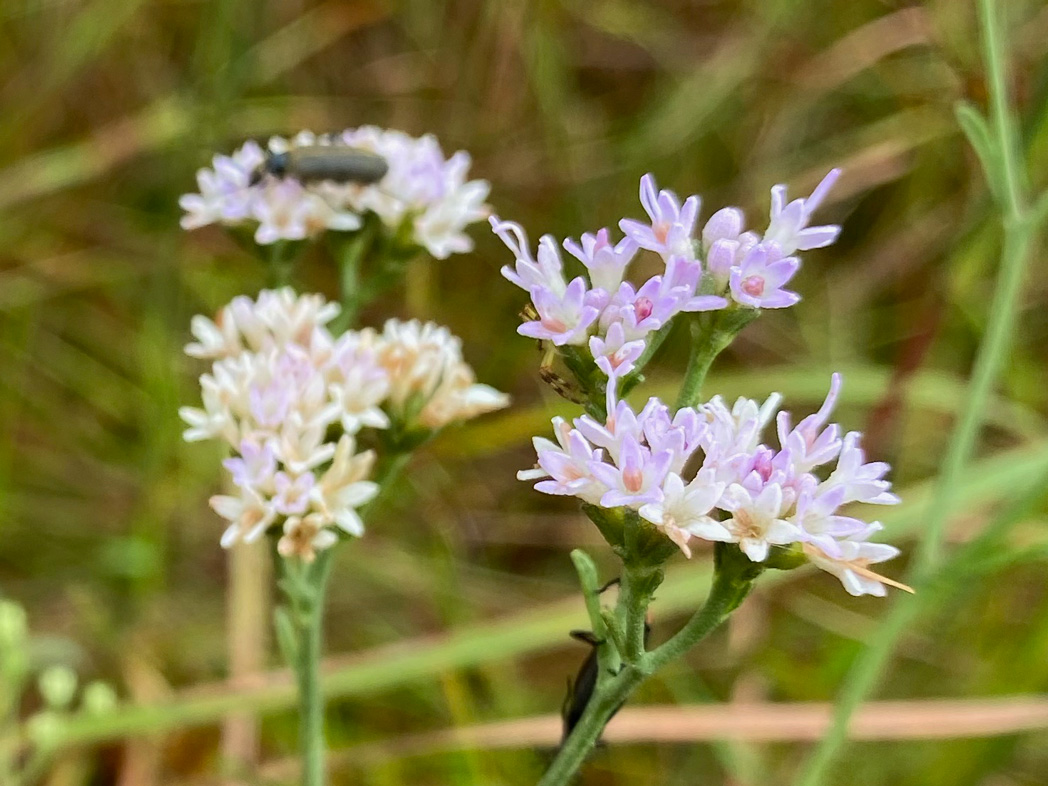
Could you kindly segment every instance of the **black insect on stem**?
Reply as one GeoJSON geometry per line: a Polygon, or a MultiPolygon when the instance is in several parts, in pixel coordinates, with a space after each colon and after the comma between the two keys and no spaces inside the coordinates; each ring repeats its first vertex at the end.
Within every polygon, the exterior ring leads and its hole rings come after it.
{"type": "Polygon", "coordinates": [[[304,183],[327,181],[368,185],[379,181],[388,173],[389,166],[386,160],[378,154],[346,145],[307,145],[295,147],[283,152],[268,151],[265,159],[252,174],[249,185],[255,185],[267,176],[279,178],[293,177],[304,183]]]}
{"type": "Polygon", "coordinates": [[[589,631],[575,630],[570,632],[570,637],[590,645],[591,649],[582,664],[574,680],[567,678],[567,691],[561,710],[563,724],[562,743],[566,740],[581,718],[595,689],[599,673],[598,648],[602,643],[589,631]]]}
{"type": "MultiPolygon", "coordinates": [[[[580,667],[574,681],[568,678],[568,689],[561,710],[563,724],[562,743],[566,740],[581,718],[596,688],[599,675],[599,664],[598,649],[604,642],[599,639],[590,631],[575,630],[570,632],[570,637],[590,645],[590,651],[580,667]]],[[[646,620],[644,628],[644,642],[646,647],[649,640],[651,631],[650,625],[646,620]]],[[[597,591],[601,593],[610,587],[619,583],[619,579],[613,579],[597,591]]],[[[612,717],[621,709],[621,705],[612,712],[612,717]]]]}

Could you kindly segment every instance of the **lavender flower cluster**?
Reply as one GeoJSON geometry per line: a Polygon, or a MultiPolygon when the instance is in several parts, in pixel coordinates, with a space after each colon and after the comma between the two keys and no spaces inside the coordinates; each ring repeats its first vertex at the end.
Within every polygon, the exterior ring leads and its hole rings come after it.
{"type": "Polygon", "coordinates": [[[506,406],[509,398],[489,386],[476,384],[472,370],[462,359],[460,342],[445,328],[429,323],[387,321],[382,334],[370,328],[333,336],[325,325],[339,313],[339,307],[317,295],[297,295],[291,288],[263,291],[256,300],[237,296],[214,320],[198,315],[191,323],[197,341],[185,347],[189,356],[213,360],[212,370],[201,377],[203,408],[182,407],[180,414],[188,425],[185,440],[222,439],[236,452],[224,462],[238,493],[214,496],[210,502],[215,511],[229,522],[221,545],[256,540],[272,527],[281,526],[280,554],[311,560],[317,550],[332,546],[338,539],[338,531],[359,537],[364,530],[358,509],[377,495],[378,487],[370,478],[376,457],[374,450],[357,452],[356,436],[364,429],[385,429],[395,422],[407,428],[438,429],[447,424],[506,406]]]}
{"type": "Polygon", "coordinates": [[[786,186],[773,187],[769,225],[763,235],[744,229],[743,211],[731,206],[715,212],[702,228],[700,240],[695,238],[701,199],[693,194],[682,203],[672,191],[658,190],[651,174],[641,178],[640,199],[650,221],[624,219],[618,223],[625,236],[613,244],[608,229],[582,235],[581,242],[565,240],[562,246],[585,267],[588,274],[565,281],[563,260],[553,236],[543,236],[534,257],[521,225],[491,217],[492,228],[515,255],[515,266],[502,268],[503,276],[529,293],[538,318],[520,325],[519,334],[551,342],[556,346],[587,345],[597,364],[609,378],[616,379],[628,374],[644,351],[649,335],[666,325],[676,314],[732,308],[785,308],[798,302],[801,296],[785,288],[801,264],[795,252],[828,246],[838,238],[839,226],[809,226],[811,217],[840,174],[831,170],[809,197],[786,202],[786,186]],[[642,249],[658,254],[664,262],[664,270],[638,286],[625,280],[627,268],[642,249]]]}
{"type": "Polygon", "coordinates": [[[817,566],[837,576],[851,595],[885,595],[885,584],[901,586],[868,568],[899,554],[893,546],[868,541],[882,526],[843,515],[839,508],[849,503],[894,504],[899,501],[884,478],[889,466],[880,462],[866,463],[858,431],[842,435],[839,425],[827,423],[839,393],[842,379],[834,374],[828,396],[819,411],[793,426],[788,412],[777,413],[778,449],[761,442],[761,433],[777,411],[780,399],[776,393],[763,403],[740,397],[731,408],[718,396],[699,406],[682,408],[673,414],[658,398],[651,398],[638,414],[624,401],[617,401],[603,424],[584,414],[571,424],[560,418],[553,419],[556,442],[537,436],[534,441],[539,467],[517,473],[520,480],[538,480],[534,488],[547,494],[572,496],[604,508],[629,508],[662,532],[690,558],[690,539],[736,543],[752,562],[765,562],[773,547],[797,547],[817,566]]]}
{"type": "Polygon", "coordinates": [[[471,157],[461,150],[446,159],[436,138],[428,134],[417,139],[399,131],[366,126],[320,137],[305,130],[291,139],[272,137],[267,144],[272,152],[283,152],[296,146],[343,145],[380,154],[390,166],[386,175],[376,184],[303,183],[292,177],[267,177],[252,185],[252,178],[267,156],[262,146],[250,140],[229,156],[214,155],[212,167],[197,171],[199,193],[182,195],[180,205],[186,211],[180,224],[187,230],[215,223],[234,226],[256,224],[254,236],[258,244],[269,244],[284,240],[302,240],[328,230],[351,231],[361,228],[363,215],[373,213],[395,234],[406,230],[412,242],[440,260],[473,249],[472,241],[464,231],[465,227],[486,217],[489,186],[484,180],[467,180],[471,157]]]}

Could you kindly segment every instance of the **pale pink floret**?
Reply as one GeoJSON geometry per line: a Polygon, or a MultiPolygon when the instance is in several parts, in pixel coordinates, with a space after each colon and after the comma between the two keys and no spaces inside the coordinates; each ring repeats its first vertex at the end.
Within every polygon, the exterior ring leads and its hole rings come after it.
{"type": "Polygon", "coordinates": [[[606,336],[602,337],[596,336],[591,337],[589,341],[589,347],[598,368],[611,380],[616,380],[630,373],[634,368],[636,360],[640,357],[645,348],[645,342],[641,340],[626,341],[622,323],[614,323],[608,329],[606,336]]]}
{"type": "Polygon", "coordinates": [[[305,513],[309,506],[310,500],[310,494],[315,484],[315,477],[313,473],[308,471],[296,477],[290,475],[284,472],[277,472],[274,478],[275,493],[273,497],[273,504],[278,513],[285,515],[297,515],[305,513]]]}
{"type": "Polygon", "coordinates": [[[803,532],[803,541],[815,544],[826,550],[830,550],[837,539],[852,537],[868,530],[867,522],[839,514],[838,509],[842,506],[845,495],[843,487],[838,487],[818,496],[809,489],[802,491],[797,497],[794,507],[794,513],[788,517],[790,521],[798,526],[803,532]]]}
{"type": "Polygon", "coordinates": [[[239,446],[239,456],[223,460],[223,465],[231,474],[234,484],[242,488],[250,488],[262,491],[272,490],[278,464],[275,452],[268,441],[263,443],[251,438],[242,440],[239,446]]]}
{"type": "Polygon", "coordinates": [[[742,211],[733,207],[726,207],[714,213],[706,224],[702,233],[703,247],[706,252],[706,271],[712,276],[717,291],[723,291],[729,284],[731,269],[739,264],[749,251],[761,241],[760,235],[751,231],[743,231],[744,219],[742,211]]]}
{"type": "Polygon", "coordinates": [[[737,303],[754,308],[786,308],[800,301],[800,296],[796,293],[783,288],[799,269],[800,263],[796,257],[783,257],[780,247],[763,243],[752,248],[737,266],[730,268],[729,284],[732,297],[737,303]]]}
{"type": "Polygon", "coordinates": [[[789,255],[798,250],[808,250],[825,247],[835,242],[840,233],[840,227],[835,225],[808,226],[813,213],[823,201],[841,174],[841,169],[833,169],[823,179],[808,198],[799,198],[786,204],[786,185],[773,186],[769,226],[763,238],[763,243],[773,243],[779,247],[784,255],[789,255]]]}
{"type": "Polygon", "coordinates": [[[694,256],[691,242],[701,203],[699,197],[694,195],[687,198],[682,206],[675,193],[668,190],[657,191],[654,178],[650,173],[643,176],[640,183],[640,197],[642,205],[649,217],[650,223],[624,218],[619,224],[622,231],[642,248],[667,256],[675,254],[694,256]]]}
{"type": "Polygon", "coordinates": [[[515,256],[514,268],[507,265],[501,268],[502,275],[513,284],[529,292],[537,288],[559,295],[563,294],[567,286],[563,274],[563,262],[558,249],[551,236],[545,236],[540,239],[537,259],[532,256],[527,236],[520,224],[510,221],[504,221],[493,215],[489,220],[493,231],[506,245],[515,256]]]}
{"type": "Polygon", "coordinates": [[[540,319],[524,323],[518,327],[518,333],[528,337],[550,341],[557,346],[586,344],[590,328],[596,321],[600,313],[600,306],[594,300],[593,294],[587,290],[583,277],[577,277],[569,283],[563,293],[559,295],[551,290],[537,286],[532,288],[531,295],[540,319]]]}
{"type": "Polygon", "coordinates": [[[873,523],[863,532],[853,538],[837,541],[828,545],[821,543],[805,543],[803,547],[805,554],[815,566],[838,577],[847,592],[853,596],[870,595],[883,598],[887,593],[886,587],[891,586],[913,593],[913,588],[874,572],[869,566],[892,559],[900,553],[899,549],[888,544],[868,542],[865,538],[880,529],[880,524],[873,523]]]}
{"type": "Polygon", "coordinates": [[[787,545],[802,539],[803,533],[797,526],[783,518],[783,489],[777,484],[769,483],[756,496],[739,484],[732,484],[725,492],[720,506],[731,513],[731,518],[719,523],[731,536],[731,542],[736,542],[752,561],[762,562],[767,558],[771,545],[787,545]]]}
{"type": "Polygon", "coordinates": [[[209,504],[218,515],[230,522],[220,541],[223,548],[228,548],[238,542],[255,542],[276,521],[277,513],[272,503],[251,489],[242,489],[240,496],[216,495],[210,498],[209,504]]]}
{"type": "Polygon", "coordinates": [[[865,454],[860,446],[861,434],[857,432],[850,432],[844,437],[836,468],[819,487],[819,493],[826,493],[831,489],[842,486],[845,490],[844,502],[859,502],[871,504],[896,504],[901,500],[890,491],[891,483],[883,478],[891,467],[885,462],[877,462],[865,463],[865,454]]]}
{"type": "Polygon", "coordinates": [[[822,405],[817,413],[807,416],[795,428],[791,428],[791,415],[785,411],[779,413],[777,417],[777,427],[779,440],[783,451],[780,455],[787,459],[797,473],[809,472],[814,468],[832,461],[838,457],[842,444],[839,425],[835,424],[826,425],[839,397],[842,381],[841,375],[835,372],[831,377],[830,389],[822,405]]]}
{"type": "Polygon", "coordinates": [[[623,439],[621,452],[615,464],[593,463],[590,468],[594,477],[610,489],[601,498],[600,505],[610,508],[624,506],[638,508],[642,505],[659,501],[662,497],[661,485],[667,474],[672,460],[672,454],[668,451],[652,452],[630,434],[623,439]]]}
{"type": "Polygon", "coordinates": [[[639,415],[633,411],[632,407],[625,401],[616,401],[608,410],[608,415],[604,423],[600,423],[587,414],[575,419],[575,425],[588,441],[597,447],[604,448],[613,461],[618,461],[625,440],[630,437],[639,442],[643,440],[644,423],[655,409],[664,406],[658,398],[651,397],[639,415]]]}
{"type": "Polygon", "coordinates": [[[671,316],[679,312],[700,312],[716,310],[727,307],[728,301],[719,295],[705,294],[696,294],[702,279],[702,265],[698,260],[679,255],[672,255],[666,261],[666,270],[663,276],[652,279],[659,281],[659,296],[670,299],[673,305],[671,316]]]}
{"type": "Polygon", "coordinates": [[[581,236],[581,244],[569,238],[563,241],[564,248],[586,266],[592,285],[608,292],[614,292],[622,282],[626,269],[636,254],[639,246],[632,238],[626,237],[613,246],[610,241],[608,229],[604,228],[593,234],[586,233],[581,236]]]}
{"type": "Polygon", "coordinates": [[[519,480],[540,480],[534,488],[546,494],[575,496],[592,504],[598,503],[608,488],[593,477],[591,466],[602,461],[603,452],[589,444],[579,431],[573,429],[561,418],[554,418],[553,423],[557,444],[540,437],[535,437],[533,441],[538,460],[538,468],[517,472],[519,480]]]}
{"type": "Polygon", "coordinates": [[[670,451],[673,456],[671,471],[677,473],[682,472],[685,465],[702,443],[709,424],[692,408],[681,408],[670,418],[669,408],[653,397],[645,409],[643,418],[640,423],[646,443],[654,451],[670,451]]]}
{"type": "Polygon", "coordinates": [[[700,536],[710,528],[716,528],[718,523],[709,515],[719,500],[724,490],[724,484],[716,482],[710,472],[701,472],[687,485],[677,473],[671,472],[662,484],[663,496],[661,500],[641,506],[638,513],[657,527],[678,546],[687,558],[692,557],[688,542],[693,534],[700,536]]]}

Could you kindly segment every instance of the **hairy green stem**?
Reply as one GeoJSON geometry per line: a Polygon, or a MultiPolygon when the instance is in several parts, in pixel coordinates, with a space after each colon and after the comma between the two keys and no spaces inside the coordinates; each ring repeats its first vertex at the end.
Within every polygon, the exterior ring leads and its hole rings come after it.
{"type": "Polygon", "coordinates": [[[270,246],[268,252],[268,279],[270,287],[279,288],[292,284],[295,259],[293,251],[293,245],[287,241],[278,241],[270,246]]]}
{"type": "Polygon", "coordinates": [[[302,616],[300,620],[298,662],[294,665],[299,685],[299,746],[302,752],[302,786],[325,786],[324,696],[321,690],[321,656],[323,652],[324,630],[324,598],[328,577],[331,572],[331,549],[321,553],[310,568],[307,579],[308,595],[302,599],[302,616]]]}
{"type": "Polygon", "coordinates": [[[713,361],[722,350],[729,345],[733,336],[711,332],[707,340],[703,340],[697,323],[692,325],[692,345],[687,366],[676,404],[677,409],[694,406],[699,402],[702,386],[713,361]]]}
{"type": "Polygon", "coordinates": [[[762,567],[748,561],[735,545],[718,543],[715,575],[710,592],[704,605],[676,635],[651,653],[643,653],[644,617],[651,596],[647,576],[638,576],[628,568],[623,578],[619,604],[619,615],[624,616],[639,633],[639,644],[632,641],[636,634],[633,630],[626,633],[624,664],[616,674],[599,681],[579,721],[563,744],[537,786],[563,786],[570,783],[599,739],[609,720],[646,678],[694,646],[718,627],[748,594],[762,567]]]}
{"type": "Polygon", "coordinates": [[[688,364],[676,404],[677,408],[696,406],[699,402],[702,387],[708,372],[714,360],[734,339],[742,329],[760,315],[760,309],[736,307],[711,315],[701,315],[691,323],[691,346],[688,364]]]}
{"type": "MultiPolygon", "coordinates": [[[[755,580],[763,568],[757,563],[739,564],[728,570],[719,565],[714,577],[714,582],[706,602],[692,617],[680,631],[645,657],[644,666],[647,673],[653,673],[684,654],[715,629],[739,606],[752,589],[755,580]]],[[[718,556],[738,547],[717,543],[718,556]]]]}
{"type": "Polygon", "coordinates": [[[619,672],[610,679],[598,684],[581,718],[557,753],[553,761],[539,782],[537,786],[565,786],[571,782],[589,754],[597,743],[605,727],[610,719],[638,685],[642,682],[646,675],[634,666],[624,665],[619,672]]]}
{"type": "Polygon", "coordinates": [[[326,587],[333,560],[332,549],[320,552],[313,564],[305,567],[305,575],[294,578],[290,572],[302,566],[284,564],[284,587],[291,605],[297,638],[292,667],[295,673],[298,690],[299,714],[299,740],[303,771],[302,786],[323,786],[326,782],[325,765],[324,702],[320,678],[320,667],[323,637],[323,617],[326,587]]]}
{"type": "MultiPolygon", "coordinates": [[[[995,173],[1004,187],[1000,200],[1004,238],[1000,265],[985,334],[979,345],[965,404],[947,449],[928,516],[926,534],[917,553],[914,584],[927,587],[942,569],[942,545],[948,516],[956,509],[961,479],[984,419],[986,403],[1006,358],[1017,317],[1024,275],[1037,226],[1027,210],[1018,155],[1019,139],[1009,105],[1006,83],[1005,45],[995,0],[979,0],[983,48],[987,66],[994,142],[999,148],[1000,173],[995,173]]],[[[860,655],[841,690],[831,728],[808,761],[797,783],[801,786],[818,786],[826,782],[829,770],[846,741],[850,717],[874,687],[904,631],[916,620],[923,607],[920,597],[901,596],[879,630],[875,644],[860,655]]]]}
{"type": "Polygon", "coordinates": [[[620,617],[624,625],[624,650],[621,654],[626,664],[638,664],[645,656],[645,633],[647,609],[651,600],[651,592],[647,586],[646,577],[639,575],[638,571],[627,566],[621,580],[619,603],[621,611],[620,617]]]}

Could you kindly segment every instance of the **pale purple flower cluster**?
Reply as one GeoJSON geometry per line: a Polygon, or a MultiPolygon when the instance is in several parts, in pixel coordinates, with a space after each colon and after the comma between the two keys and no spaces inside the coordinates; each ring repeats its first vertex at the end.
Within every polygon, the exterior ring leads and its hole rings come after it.
{"type": "Polygon", "coordinates": [[[467,179],[470,156],[461,150],[446,159],[436,139],[430,135],[415,138],[398,131],[366,126],[320,137],[305,130],[290,140],[273,136],[267,144],[274,153],[305,145],[344,145],[377,153],[390,165],[387,174],[376,184],[301,183],[293,177],[265,177],[252,186],[252,178],[267,156],[264,148],[250,140],[230,156],[215,155],[211,168],[202,168],[197,175],[199,193],[183,195],[179,203],[186,212],[181,222],[186,230],[211,224],[238,225],[256,224],[255,241],[261,244],[309,238],[326,231],[352,231],[361,228],[363,214],[374,213],[391,231],[400,233],[406,225],[412,242],[440,260],[472,249],[472,241],[464,232],[466,226],[487,217],[488,182],[467,179]]]}
{"type": "Polygon", "coordinates": [[[614,243],[607,228],[581,237],[581,242],[565,240],[562,246],[585,267],[588,275],[566,280],[560,249],[552,236],[543,236],[534,257],[521,225],[491,217],[492,228],[515,255],[515,265],[502,267],[503,276],[529,293],[538,318],[520,325],[519,334],[562,345],[588,346],[598,366],[612,379],[629,373],[645,349],[647,337],[667,324],[677,313],[707,311],[733,307],[780,308],[796,304],[800,296],[785,288],[801,264],[794,252],[828,246],[840,234],[837,226],[809,226],[810,218],[840,174],[833,169],[808,198],[785,203],[785,185],[773,187],[770,223],[764,235],[744,230],[743,212],[734,206],[716,211],[702,228],[701,239],[695,237],[700,207],[699,196],[690,196],[682,203],[672,191],[658,190],[650,173],[641,179],[640,198],[649,220],[624,219],[618,223],[625,236],[614,243]],[[642,249],[660,255],[665,269],[638,286],[625,279],[628,266],[642,249]]]}
{"type": "Polygon", "coordinates": [[[221,545],[256,540],[272,526],[281,525],[280,554],[307,559],[338,541],[337,530],[359,537],[364,529],[357,509],[375,496],[378,486],[368,479],[376,456],[372,450],[357,454],[355,437],[363,428],[386,429],[395,419],[407,427],[435,428],[506,406],[508,397],[487,386],[476,384],[471,370],[462,359],[458,340],[441,326],[389,320],[382,334],[369,328],[333,336],[326,326],[340,308],[317,295],[298,295],[290,288],[262,292],[256,300],[238,296],[212,320],[198,315],[191,323],[197,341],[185,347],[188,355],[214,360],[210,373],[201,376],[203,408],[184,407],[179,412],[188,425],[185,440],[220,439],[231,445],[235,455],[224,462],[238,493],[212,497],[212,508],[230,522],[221,545]]]}
{"type": "Polygon", "coordinates": [[[835,373],[828,396],[818,412],[793,425],[788,412],[777,413],[778,449],[763,444],[760,434],[777,412],[780,397],[774,394],[764,404],[740,397],[731,408],[718,396],[695,408],[682,408],[674,414],[658,398],[651,398],[638,414],[624,401],[614,402],[605,423],[583,414],[571,424],[560,418],[553,419],[556,441],[535,437],[538,468],[518,473],[521,480],[537,480],[536,489],[548,494],[573,496],[602,508],[629,508],[664,533],[690,558],[690,539],[736,543],[753,562],[765,562],[773,546],[797,546],[815,565],[837,576],[850,594],[885,595],[885,584],[900,586],[869,569],[869,565],[892,558],[899,550],[868,538],[882,527],[843,514],[840,509],[849,503],[892,504],[899,502],[884,477],[890,467],[881,462],[866,463],[857,431],[842,435],[839,425],[828,423],[842,380],[835,373]]]}

